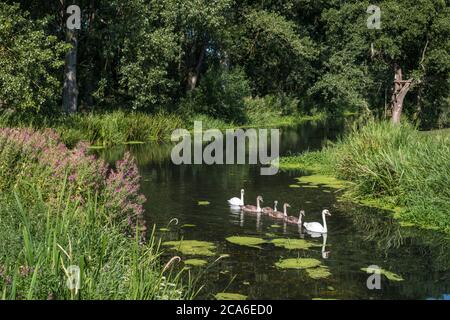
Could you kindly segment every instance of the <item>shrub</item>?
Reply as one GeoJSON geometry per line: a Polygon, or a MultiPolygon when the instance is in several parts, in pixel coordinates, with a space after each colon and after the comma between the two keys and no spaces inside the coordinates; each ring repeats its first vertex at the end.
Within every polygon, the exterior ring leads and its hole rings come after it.
{"type": "Polygon", "coordinates": [[[245,121],[244,106],[244,98],[250,95],[250,86],[245,74],[241,69],[237,68],[229,70],[224,70],[220,68],[210,68],[200,81],[199,87],[191,94],[190,98],[195,112],[199,112],[230,122],[242,123],[245,121]]]}
{"type": "MultiPolygon", "coordinates": [[[[38,132],[31,129],[13,129],[5,128],[0,130],[0,186],[2,191],[7,190],[18,184],[26,188],[20,181],[26,181],[33,185],[38,186],[46,202],[57,205],[58,201],[56,197],[60,190],[64,189],[71,193],[72,200],[84,204],[89,197],[97,196],[109,209],[109,218],[127,222],[133,226],[137,224],[144,226],[142,206],[146,198],[139,194],[139,176],[136,165],[130,155],[126,154],[124,159],[117,162],[115,169],[109,168],[105,162],[87,153],[88,143],[79,143],[75,149],[68,149],[61,141],[60,137],[53,130],[47,129],[42,132],[38,132]]],[[[29,192],[21,192],[25,195],[29,192]]]]}

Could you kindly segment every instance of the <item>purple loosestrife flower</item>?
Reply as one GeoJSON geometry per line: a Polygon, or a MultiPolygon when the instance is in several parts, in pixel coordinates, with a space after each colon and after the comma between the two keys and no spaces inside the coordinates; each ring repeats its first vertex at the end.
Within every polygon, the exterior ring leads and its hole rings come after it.
{"type": "MultiPolygon", "coordinates": [[[[78,201],[79,205],[83,205],[88,197],[97,194],[100,204],[104,204],[108,210],[108,215],[112,218],[128,222],[133,227],[137,225],[141,228],[145,225],[143,217],[145,197],[139,192],[140,186],[140,178],[136,164],[129,153],[125,154],[123,160],[117,161],[115,169],[111,169],[104,161],[88,154],[89,144],[84,142],[78,143],[74,149],[68,149],[62,142],[60,137],[54,130],[48,129],[41,131],[34,131],[28,128],[22,129],[0,128],[0,168],[3,162],[15,167],[7,167],[13,172],[8,179],[15,179],[12,184],[24,178],[38,185],[49,205],[58,205],[57,197],[63,188],[63,183],[66,183],[65,188],[71,195],[71,201],[78,201]],[[8,158],[4,158],[2,151],[8,149],[13,158],[17,157],[20,161],[12,161],[8,158]]],[[[0,174],[0,186],[2,186],[2,178],[0,174]]]]}

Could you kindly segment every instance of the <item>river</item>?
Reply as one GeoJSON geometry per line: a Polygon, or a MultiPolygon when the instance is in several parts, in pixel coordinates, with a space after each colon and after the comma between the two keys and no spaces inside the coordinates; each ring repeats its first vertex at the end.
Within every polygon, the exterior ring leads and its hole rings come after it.
{"type": "MultiPolygon", "coordinates": [[[[183,260],[196,258],[208,261],[204,267],[192,266],[190,271],[201,276],[200,282],[205,285],[197,298],[204,299],[213,299],[215,294],[220,292],[237,293],[254,299],[449,299],[450,287],[450,257],[449,242],[445,236],[434,231],[400,226],[391,213],[338,200],[341,191],[325,187],[291,187],[304,172],[280,172],[273,176],[261,176],[259,165],[173,165],[170,158],[171,144],[159,143],[114,148],[103,151],[102,156],[111,162],[121,157],[125,150],[129,150],[136,158],[142,178],[142,191],[147,197],[146,212],[149,225],[155,224],[158,235],[163,241],[196,240],[209,242],[214,255],[208,256],[182,254],[163,245],[166,260],[175,255],[181,255],[183,260]],[[285,201],[291,205],[289,214],[297,216],[300,208],[306,211],[305,221],[321,221],[321,210],[327,208],[332,213],[328,220],[328,233],[326,237],[312,237],[294,225],[287,225],[264,216],[258,217],[230,210],[226,200],[238,195],[241,188],[245,189],[246,202],[254,204],[257,195],[263,196],[265,206],[272,206],[274,199],[279,201],[279,210],[285,201]],[[289,258],[309,258],[320,261],[320,270],[326,270],[325,274],[314,275],[305,269],[282,269],[275,264],[289,258]],[[369,289],[367,283],[372,273],[367,273],[364,268],[375,265],[388,272],[380,275],[380,287],[369,289]],[[309,248],[291,249],[273,245],[273,239],[303,239],[309,248]],[[245,246],[232,243],[225,239],[232,236],[258,237],[266,242],[253,246],[245,246]],[[178,224],[168,223],[173,218],[178,218],[178,224]],[[216,261],[221,254],[225,256],[216,261]]],[[[334,121],[310,122],[281,129],[280,154],[287,155],[321,148],[328,140],[333,141],[349,127],[345,120],[334,121]]]]}

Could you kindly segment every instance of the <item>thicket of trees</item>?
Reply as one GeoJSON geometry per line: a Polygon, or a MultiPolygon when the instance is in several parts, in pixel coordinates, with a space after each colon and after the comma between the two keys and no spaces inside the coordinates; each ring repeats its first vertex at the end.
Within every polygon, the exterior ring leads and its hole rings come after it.
{"type": "MultiPolygon", "coordinates": [[[[389,113],[391,103],[394,107],[405,99],[404,108],[408,115],[428,126],[447,125],[450,101],[450,0],[380,0],[375,4],[381,8],[381,29],[371,29],[367,27],[369,1],[357,0],[266,0],[262,1],[212,0],[56,0],[3,0],[0,6],[0,108],[48,113],[63,109],[63,85],[67,94],[77,95],[77,110],[101,110],[116,108],[153,112],[160,109],[171,111],[186,109],[232,120],[240,119],[244,97],[273,95],[283,99],[296,99],[299,111],[322,110],[335,113],[344,110],[369,110],[377,114],[389,113]],[[72,33],[66,29],[67,7],[73,3],[81,8],[81,29],[72,33]],[[68,90],[68,73],[76,70],[76,87],[68,90]],[[397,74],[397,85],[393,82],[397,74]]],[[[69,107],[65,98],[66,111],[76,111],[69,107]]]]}

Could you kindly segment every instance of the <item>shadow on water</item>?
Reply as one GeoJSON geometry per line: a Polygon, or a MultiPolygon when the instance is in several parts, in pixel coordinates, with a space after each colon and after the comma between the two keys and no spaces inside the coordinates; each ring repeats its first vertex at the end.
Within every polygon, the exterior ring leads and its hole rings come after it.
{"type": "MultiPolygon", "coordinates": [[[[112,162],[122,156],[127,149],[136,157],[142,177],[142,190],[147,198],[146,210],[149,223],[164,228],[172,218],[176,217],[181,222],[160,233],[164,241],[185,239],[207,241],[216,245],[214,257],[184,256],[186,260],[193,257],[213,261],[221,254],[230,255],[207,267],[201,279],[206,284],[199,298],[213,298],[214,294],[223,291],[241,293],[251,299],[303,299],[320,298],[353,299],[408,299],[447,298],[450,291],[450,259],[449,240],[442,235],[430,230],[419,230],[415,228],[402,228],[388,213],[375,209],[336,201],[337,191],[323,187],[313,188],[290,188],[300,173],[290,172],[280,172],[274,176],[260,176],[259,165],[173,165],[169,159],[173,144],[150,143],[143,145],[134,145],[100,151],[102,156],[112,162]],[[254,203],[257,195],[263,195],[265,206],[272,206],[274,200],[291,203],[290,214],[297,216],[299,208],[306,210],[306,221],[321,221],[320,211],[324,208],[329,208],[333,215],[328,221],[329,233],[323,248],[323,238],[312,238],[307,234],[300,234],[297,226],[287,225],[265,217],[257,217],[230,210],[225,200],[239,194],[241,188],[245,189],[246,203],[254,203]],[[248,236],[261,238],[269,242],[275,238],[305,239],[315,245],[307,249],[290,250],[268,243],[262,244],[259,248],[237,245],[224,240],[231,236],[248,236]],[[285,270],[276,268],[274,263],[287,258],[315,258],[332,273],[324,279],[312,279],[305,270],[285,270]],[[404,281],[390,281],[382,275],[381,290],[368,290],[366,283],[369,274],[361,270],[371,265],[377,265],[402,277],[404,281]],[[199,205],[198,201],[208,201],[210,205],[199,205]]],[[[334,140],[349,126],[343,120],[330,122],[309,122],[295,127],[281,128],[280,154],[285,155],[319,149],[329,140],[334,140]]],[[[171,256],[176,252],[168,250],[166,255],[171,256]]],[[[192,267],[194,272],[200,267],[192,267]]]]}

